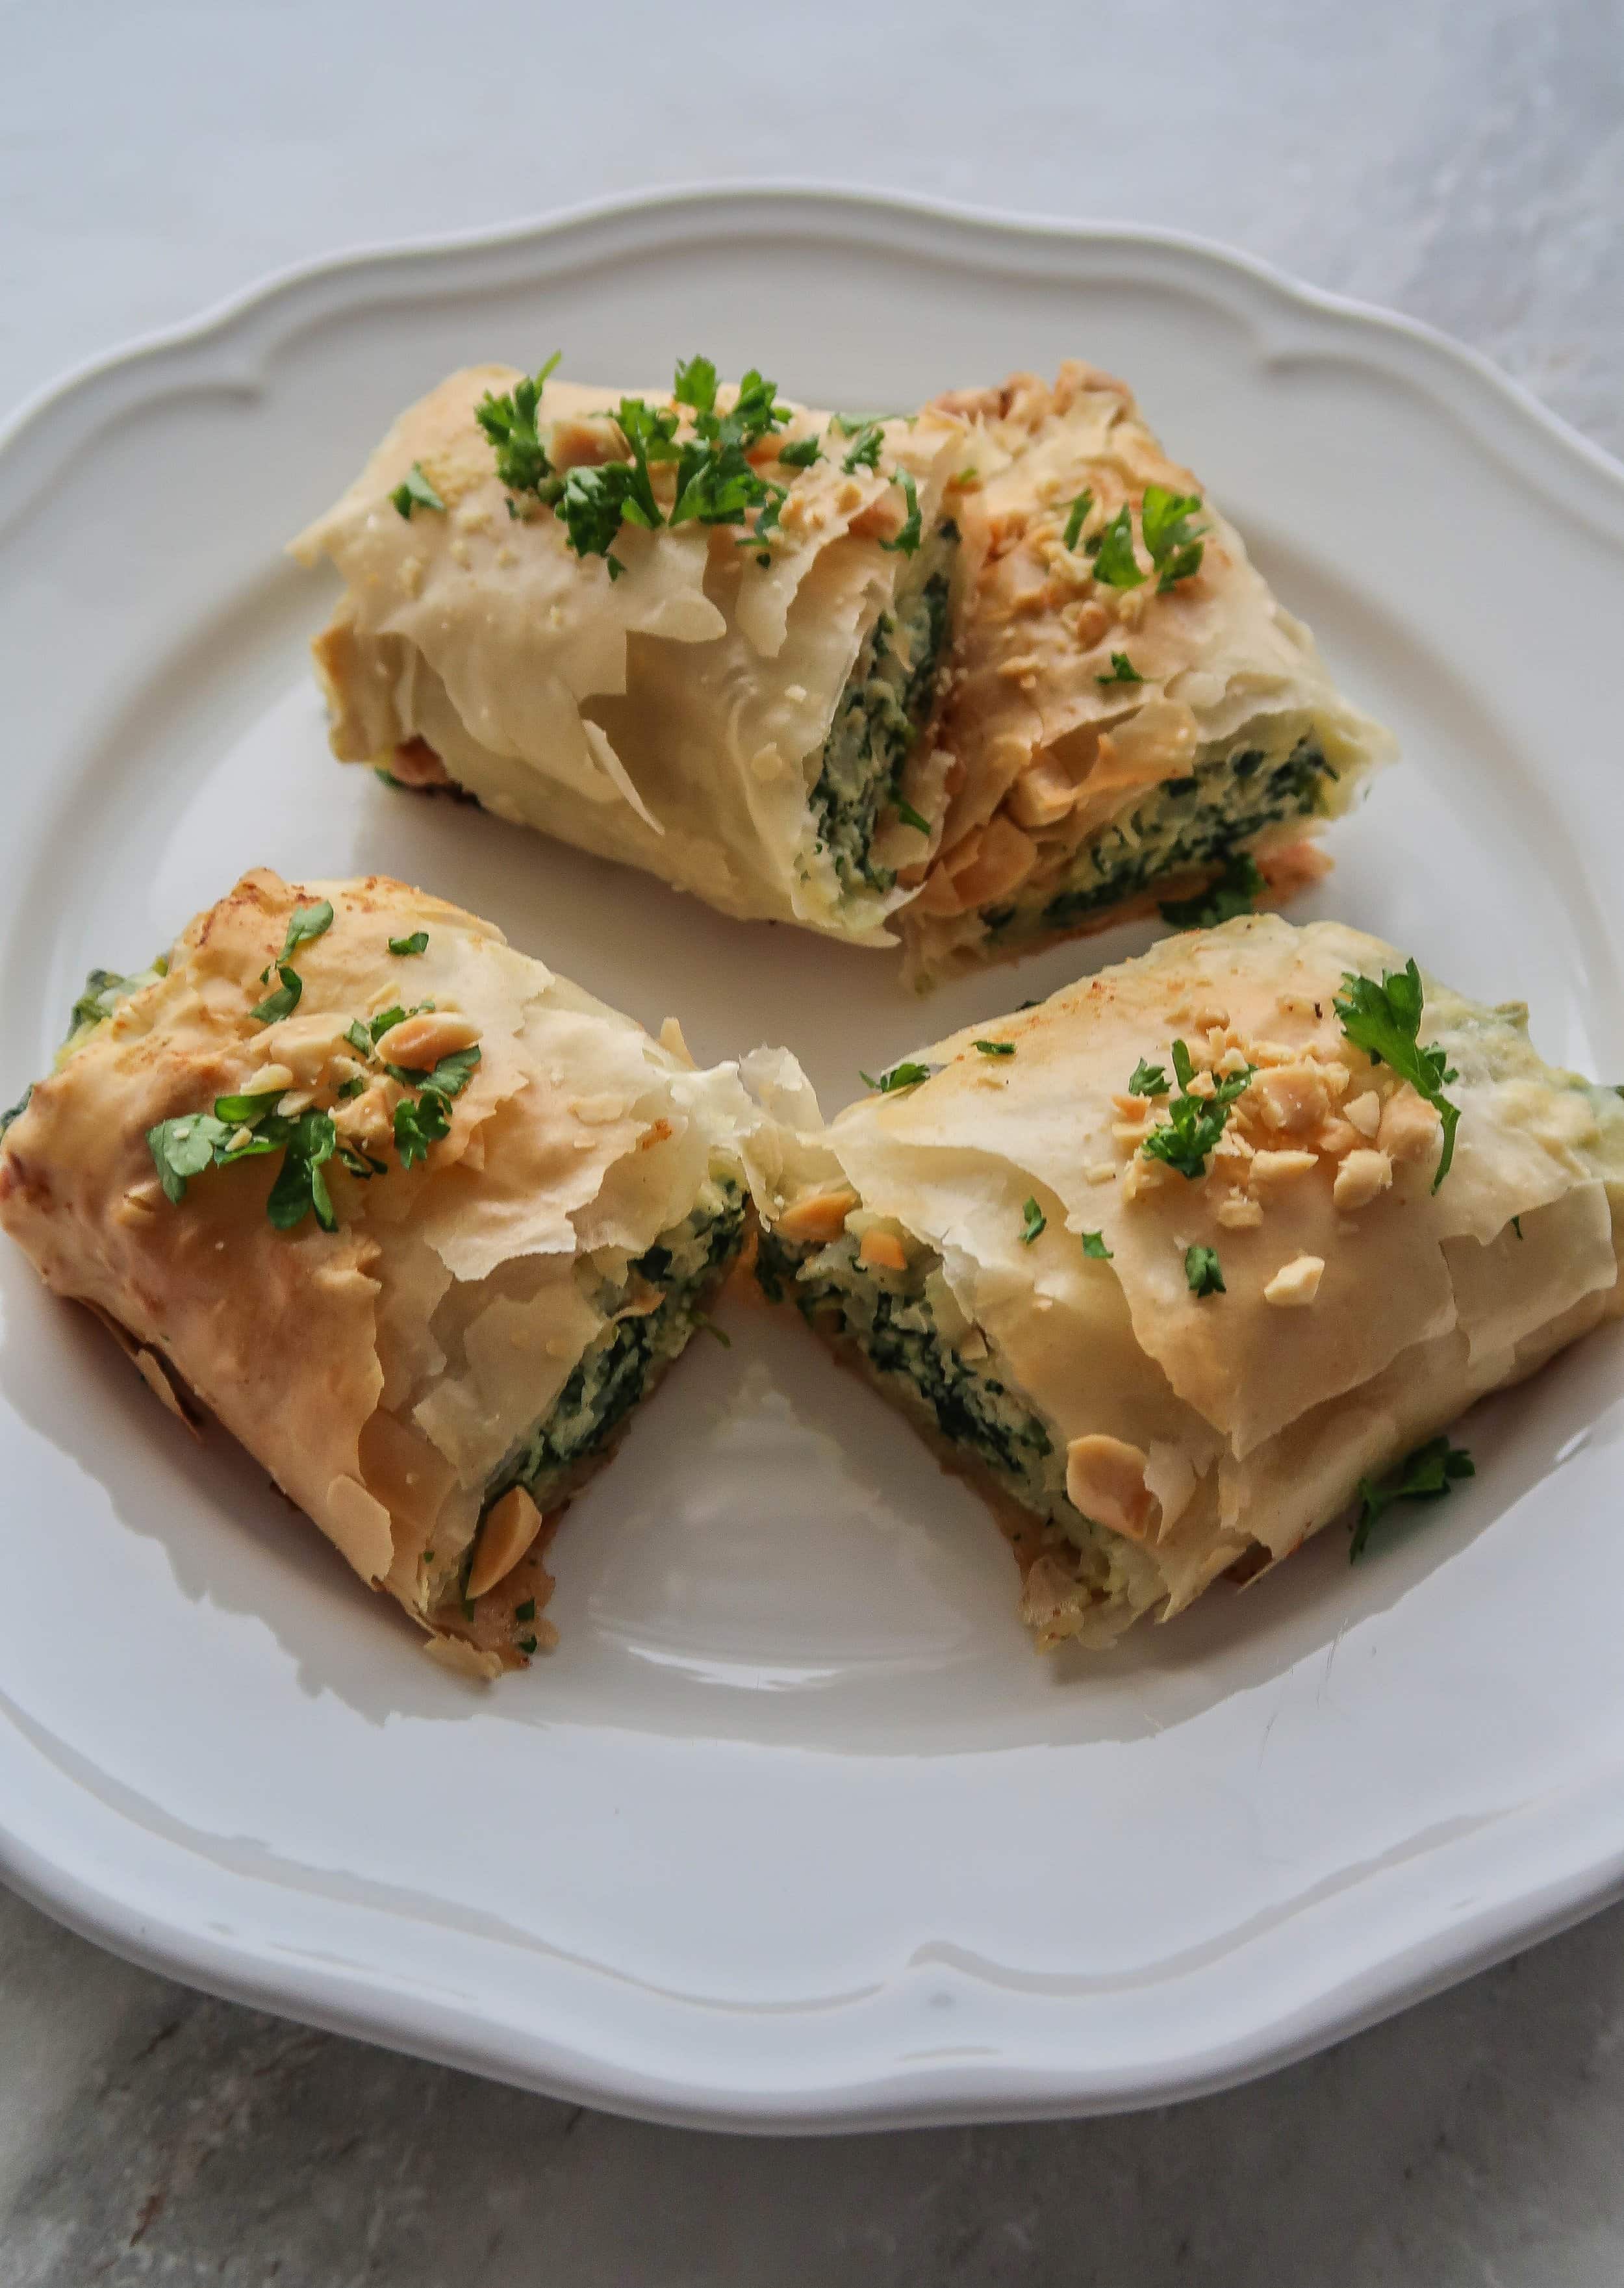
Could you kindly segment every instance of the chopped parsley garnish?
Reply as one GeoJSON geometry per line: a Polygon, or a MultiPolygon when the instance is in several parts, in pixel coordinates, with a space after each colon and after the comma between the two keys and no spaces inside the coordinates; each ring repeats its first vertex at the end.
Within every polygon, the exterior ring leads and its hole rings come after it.
{"type": "Polygon", "coordinates": [[[561,361],[562,352],[556,352],[532,378],[520,379],[510,393],[499,396],[488,392],[476,409],[476,418],[495,449],[497,476],[511,493],[529,494],[551,503],[563,488],[540,438],[536,424],[537,404],[547,379],[561,361]]]}
{"type": "Polygon", "coordinates": [[[902,822],[917,831],[928,835],[931,830],[928,821],[909,804],[899,798],[894,806],[902,822]]]}
{"type": "Polygon", "coordinates": [[[426,1159],[431,1144],[443,1139],[450,1130],[450,1108],[448,1100],[435,1088],[425,1087],[416,1100],[402,1099],[395,1107],[393,1120],[394,1140],[402,1165],[408,1169],[426,1159]]]}
{"type": "Polygon", "coordinates": [[[1008,1041],[984,1039],[977,1039],[972,1045],[980,1054],[998,1058],[1015,1056],[1017,1045],[1008,1041]]]}
{"type": "Polygon", "coordinates": [[[347,1028],[344,1037],[363,1059],[368,1059],[371,1055],[374,1037],[368,1026],[360,1021],[355,1021],[347,1028]]]}
{"type": "Polygon", "coordinates": [[[916,1085],[931,1077],[934,1068],[917,1061],[903,1061],[875,1077],[860,1070],[860,1077],[869,1090],[887,1093],[916,1085]]]}
{"type": "Polygon", "coordinates": [[[527,1656],[532,1656],[537,1651],[537,1639],[533,1633],[517,1639],[517,1648],[527,1656]]]}
{"type": "Polygon", "coordinates": [[[1256,899],[1266,887],[1265,879],[1249,852],[1233,853],[1216,878],[1188,899],[1163,902],[1159,908],[1162,918],[1176,929],[1184,930],[1216,926],[1227,920],[1253,911],[1256,899]]]}
{"type": "Polygon", "coordinates": [[[907,505],[908,514],[894,538],[882,541],[880,544],[883,550],[910,556],[917,552],[922,542],[922,517],[914,478],[907,470],[898,469],[894,481],[901,485],[907,505]]]}
{"type": "Polygon", "coordinates": [[[419,930],[408,935],[388,940],[389,951],[393,955],[403,957],[421,955],[426,950],[429,941],[426,930],[419,930]]]}
{"type": "Polygon", "coordinates": [[[1020,1235],[1023,1244],[1031,1245],[1047,1227],[1047,1220],[1034,1196],[1029,1196],[1023,1204],[1023,1225],[1020,1235]]]}
{"type": "Polygon", "coordinates": [[[869,421],[861,425],[854,433],[852,444],[843,458],[841,465],[844,473],[852,474],[860,467],[866,467],[872,472],[877,471],[878,458],[883,444],[883,432],[879,423],[869,421]]]}
{"type": "Polygon", "coordinates": [[[1417,965],[1412,957],[1402,973],[1385,973],[1380,985],[1362,975],[1344,973],[1345,997],[1338,996],[1333,1004],[1346,1037],[1379,1064],[1384,1062],[1438,1111],[1442,1122],[1443,1148],[1431,1188],[1435,1193],[1450,1169],[1460,1112],[1442,1093],[1444,1086],[1458,1078],[1441,1048],[1420,1046],[1418,1037],[1423,1005],[1423,990],[1417,965]]]}
{"type": "Polygon", "coordinates": [[[288,923],[284,941],[274,965],[269,964],[260,973],[260,982],[268,980],[271,966],[287,962],[300,946],[321,937],[331,927],[335,916],[330,902],[323,900],[306,907],[296,907],[288,923]]]}
{"type": "Polygon", "coordinates": [[[513,1619],[519,1623],[528,1623],[535,1619],[536,1609],[535,1599],[532,1597],[515,1606],[513,1613],[513,1619]]]}
{"type": "Polygon", "coordinates": [[[1412,1452],[1397,1468],[1378,1481],[1362,1477],[1358,1485],[1360,1512],[1350,1548],[1350,1562],[1357,1561],[1365,1552],[1372,1528],[1392,1504],[1400,1501],[1435,1501],[1447,1495],[1454,1482],[1475,1475],[1475,1466],[1468,1450],[1452,1446],[1446,1434],[1441,1434],[1412,1452]]]}
{"type": "Polygon", "coordinates": [[[1199,1299],[1227,1291],[1216,1251],[1209,1246],[1197,1244],[1187,1247],[1184,1252],[1184,1270],[1187,1284],[1192,1295],[1199,1299]]]}
{"type": "Polygon", "coordinates": [[[420,463],[414,461],[407,476],[390,496],[392,503],[402,518],[409,520],[416,505],[440,513],[446,512],[446,504],[423,473],[420,463]]]}
{"type": "Polygon", "coordinates": [[[1110,655],[1112,664],[1110,673],[1095,677],[1096,683],[1102,686],[1121,685],[1131,686],[1143,684],[1145,679],[1133,666],[1126,653],[1113,650],[1110,655]]]}
{"type": "Polygon", "coordinates": [[[1083,526],[1093,505],[1093,496],[1091,490],[1086,489],[1078,495],[1072,504],[1063,535],[1063,545],[1069,551],[1075,551],[1083,526]]]}
{"type": "Polygon", "coordinates": [[[787,443],[780,447],[778,455],[779,462],[787,466],[802,469],[808,468],[816,464],[822,457],[816,435],[787,443]]]}
{"type": "Polygon", "coordinates": [[[1168,1120],[1154,1128],[1140,1147],[1142,1157],[1166,1164],[1190,1181],[1199,1180],[1205,1172],[1206,1160],[1222,1137],[1233,1103],[1248,1084],[1256,1068],[1251,1067],[1216,1083],[1211,1096],[1190,1092],[1194,1069],[1184,1042],[1175,1039],[1171,1053],[1181,1093],[1168,1101],[1168,1120]]]}
{"type": "Polygon", "coordinates": [[[278,964],[279,987],[250,1012],[251,1020],[270,1025],[292,1013],[302,996],[302,980],[297,971],[284,964],[278,964]]]}
{"type": "Polygon", "coordinates": [[[228,1124],[233,1132],[244,1126],[251,1126],[273,1110],[283,1092],[279,1088],[256,1094],[244,1092],[219,1097],[215,1100],[213,1109],[215,1119],[228,1124]]]}
{"type": "Polygon", "coordinates": [[[1128,1084],[1128,1094],[1153,1098],[1168,1093],[1170,1085],[1164,1068],[1160,1065],[1153,1067],[1142,1057],[1128,1084]]]}
{"type": "Polygon", "coordinates": [[[209,1113],[195,1113],[166,1120],[147,1131],[147,1140],[166,1197],[176,1205],[185,1198],[187,1179],[212,1165],[217,1148],[223,1147],[233,1132],[221,1119],[209,1113]]]}
{"type": "Polygon", "coordinates": [[[1095,577],[1119,590],[1130,590],[1143,584],[1146,576],[1138,565],[1133,545],[1130,510],[1125,504],[1102,531],[1094,558],[1095,577]]]}
{"type": "Polygon", "coordinates": [[[436,1063],[430,1076],[429,1086],[448,1099],[456,1097],[467,1084],[481,1058],[480,1046],[476,1043],[463,1049],[450,1053],[436,1063]]]}
{"type": "Polygon", "coordinates": [[[1206,528],[1192,527],[1189,520],[1203,508],[1200,497],[1177,495],[1154,483],[1145,487],[1141,509],[1141,528],[1146,549],[1159,574],[1158,592],[1166,592],[1178,582],[1199,572],[1205,545],[1200,533],[1206,528]]]}
{"type": "Polygon", "coordinates": [[[1519,1242],[1524,1238],[1521,1223],[1520,1214],[1513,1216],[1510,1219],[1511,1227],[1515,1231],[1519,1242]]]}
{"type": "Polygon", "coordinates": [[[323,1231],[337,1228],[337,1219],[321,1169],[337,1148],[337,1133],[330,1116],[313,1108],[300,1114],[286,1141],[283,1159],[265,1205],[271,1224],[283,1231],[293,1229],[312,1212],[323,1231]]]}
{"type": "Polygon", "coordinates": [[[1086,1259],[1109,1261],[1113,1259],[1113,1252],[1105,1246],[1102,1231],[1085,1232],[1081,1235],[1082,1252],[1086,1259]]]}
{"type": "Polygon", "coordinates": [[[387,1163],[360,1148],[340,1141],[337,1151],[342,1164],[349,1172],[364,1180],[387,1173],[387,1163]]]}

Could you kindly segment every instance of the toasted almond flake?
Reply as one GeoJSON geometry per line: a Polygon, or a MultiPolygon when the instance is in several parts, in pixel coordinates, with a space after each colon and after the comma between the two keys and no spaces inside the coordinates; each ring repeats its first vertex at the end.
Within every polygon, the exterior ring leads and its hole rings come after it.
{"type": "Polygon", "coordinates": [[[1333,1189],[1334,1204],[1340,1210],[1350,1212],[1365,1206],[1391,1184],[1392,1168],[1388,1154],[1379,1149],[1363,1148],[1349,1151],[1339,1167],[1333,1189]]]}
{"type": "Polygon", "coordinates": [[[1232,1230],[1254,1228],[1262,1224],[1264,1212],[1261,1204],[1253,1199],[1236,1194],[1221,1200],[1216,1211],[1216,1219],[1222,1227],[1232,1230]]]}
{"type": "Polygon", "coordinates": [[[1142,1449],[1110,1435],[1092,1434],[1070,1441],[1066,1451],[1066,1491],[1074,1506],[1094,1521],[1139,1542],[1148,1538],[1160,1515],[1160,1506],[1145,1482],[1149,1457],[1142,1449]]]}
{"type": "Polygon", "coordinates": [[[1256,1152],[1251,1162],[1251,1176],[1254,1182],[1265,1186],[1294,1180],[1316,1169],[1319,1164],[1317,1155],[1311,1151],[1293,1149],[1264,1149],[1256,1152]]]}
{"type": "Polygon", "coordinates": [[[287,1064],[279,1061],[265,1064],[254,1076],[253,1093],[267,1093],[273,1090],[286,1089],[293,1084],[295,1075],[287,1064]]]}
{"type": "Polygon", "coordinates": [[[661,1045],[669,1053],[677,1057],[690,1069],[694,1069],[694,1061],[686,1043],[680,1022],[675,1016],[668,1016],[661,1024],[658,1037],[661,1045]]]}
{"type": "Polygon", "coordinates": [[[858,1250],[859,1259],[866,1267],[898,1272],[906,1271],[907,1260],[906,1251],[899,1239],[893,1234],[876,1228],[864,1234],[858,1250]]]}
{"type": "Polygon", "coordinates": [[[434,1012],[409,1017],[386,1030],[375,1044],[378,1054],[384,1061],[414,1070],[430,1069],[444,1057],[475,1045],[479,1038],[479,1027],[471,1019],[453,1012],[434,1012]]]}
{"type": "Polygon", "coordinates": [[[1406,1083],[1389,1100],[1383,1108],[1378,1130],[1378,1140],[1383,1151],[1393,1160],[1412,1161],[1428,1157],[1438,1141],[1441,1126],[1439,1114],[1406,1083]]]}
{"type": "Polygon", "coordinates": [[[465,1588],[466,1600],[477,1600],[507,1576],[528,1550],[541,1529],[543,1516],[525,1488],[515,1485],[493,1505],[480,1529],[465,1588]]]}
{"type": "Polygon", "coordinates": [[[1250,1061],[1242,1049],[1238,1046],[1226,1048],[1217,1060],[1216,1069],[1221,1077],[1229,1077],[1246,1070],[1250,1061]]]}
{"type": "Polygon", "coordinates": [[[859,1195],[849,1186],[831,1188],[822,1188],[804,1194],[790,1203],[777,1219],[773,1229],[788,1241],[828,1243],[839,1237],[844,1227],[846,1217],[859,1205],[859,1195]]]}
{"type": "Polygon", "coordinates": [[[1359,1132],[1368,1139],[1374,1139],[1377,1132],[1382,1111],[1381,1100],[1374,1091],[1367,1090],[1343,1107],[1343,1116],[1359,1132]]]}
{"type": "Polygon", "coordinates": [[[1359,1132],[1345,1121],[1335,1116],[1323,1123],[1311,1140],[1315,1149],[1323,1155],[1338,1159],[1359,1145],[1359,1132]]]}
{"type": "Polygon", "coordinates": [[[1252,1080],[1248,1092],[1250,1110],[1271,1128],[1288,1134],[1305,1135],[1317,1129],[1327,1116],[1330,1100],[1321,1073],[1314,1067],[1299,1063],[1262,1071],[1252,1080]]]}
{"type": "Polygon", "coordinates": [[[577,1119],[588,1125],[606,1125],[623,1117],[628,1108],[623,1096],[612,1092],[601,1092],[574,1099],[570,1105],[571,1111],[577,1119]]]}
{"type": "Polygon", "coordinates": [[[1087,1164],[1084,1170],[1085,1180],[1091,1185],[1101,1185],[1113,1181],[1117,1172],[1115,1164],[1106,1161],[1096,1161],[1087,1164]]]}
{"type": "Polygon", "coordinates": [[[1264,1288],[1264,1299],[1276,1307],[1298,1307],[1311,1304],[1316,1297],[1325,1267],[1323,1258],[1303,1253],[1287,1262],[1264,1288]]]}

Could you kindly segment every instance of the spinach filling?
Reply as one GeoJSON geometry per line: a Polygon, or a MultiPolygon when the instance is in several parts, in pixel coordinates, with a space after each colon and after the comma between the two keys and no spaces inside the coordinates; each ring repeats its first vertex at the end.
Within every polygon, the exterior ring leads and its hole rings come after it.
{"type": "Polygon", "coordinates": [[[743,1242],[747,1208],[740,1183],[729,1176],[712,1176],[687,1218],[629,1265],[624,1284],[606,1287],[596,1299],[607,1315],[641,1290],[659,1289],[661,1299],[651,1311],[613,1320],[574,1370],[548,1414],[505,1460],[487,1487],[487,1506],[514,1484],[525,1486],[543,1513],[566,1496],[580,1468],[598,1456],[657,1377],[705,1322],[705,1307],[743,1242]]]}
{"type": "Polygon", "coordinates": [[[780,1301],[788,1291],[810,1326],[854,1343],[881,1388],[916,1416],[923,1413],[947,1442],[979,1460],[1010,1497],[1063,1537],[1079,1577],[1104,1592],[1113,1585],[1119,1561],[1111,1537],[1075,1508],[1066,1494],[1065,1459],[1032,1410],[982,1362],[967,1361],[938,1323],[934,1259],[918,1259],[905,1274],[874,1273],[857,1262],[857,1241],[849,1235],[824,1247],[797,1249],[764,1233],[757,1255],[757,1278],[771,1299],[780,1301]]]}
{"type": "Polygon", "coordinates": [[[1242,847],[1272,824],[1319,814],[1336,775],[1313,735],[1305,734],[1283,758],[1253,746],[1199,759],[1192,775],[1160,783],[1125,819],[1113,822],[1076,854],[1066,877],[1030,899],[989,910],[981,917],[991,937],[1006,939],[1073,928],[1089,915],[1137,896],[1157,880],[1229,863],[1242,847]]]}
{"type": "MultiPolygon", "coordinates": [[[[72,1006],[68,1031],[56,1053],[55,1065],[58,1069],[129,997],[168,973],[168,955],[160,954],[146,972],[128,975],[94,967],[88,973],[84,989],[72,1006]]],[[[26,1109],[34,1091],[31,1082],[18,1102],[0,1114],[0,1138],[26,1109]]]]}
{"type": "Polygon", "coordinates": [[[882,811],[899,798],[902,772],[919,731],[931,711],[948,631],[952,565],[960,538],[957,526],[947,520],[934,528],[899,582],[893,611],[879,615],[837,705],[809,799],[814,822],[813,852],[829,856],[843,888],[887,892],[894,886],[895,871],[878,863],[871,853],[882,811]]]}

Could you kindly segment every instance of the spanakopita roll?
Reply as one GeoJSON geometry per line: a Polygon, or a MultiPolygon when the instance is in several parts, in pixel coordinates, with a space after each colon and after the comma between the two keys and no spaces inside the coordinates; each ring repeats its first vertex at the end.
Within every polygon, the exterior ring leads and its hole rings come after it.
{"type": "Polygon", "coordinates": [[[936,696],[958,536],[946,494],[964,425],[950,415],[851,421],[783,403],[758,373],[719,389],[713,367],[698,358],[678,368],[673,392],[642,397],[487,365],[456,373],[400,417],[345,496],[292,544],[302,561],[332,560],[346,584],[333,619],[313,646],[339,759],[375,765],[410,784],[458,788],[496,814],[655,875],[735,917],[794,921],[860,944],[889,943],[883,923],[919,878],[942,783],[917,735],[936,696]]]}
{"type": "Polygon", "coordinates": [[[694,1070],[674,1032],[670,1047],[508,944],[493,926],[386,878],[291,886],[261,870],[193,921],[154,969],[129,978],[95,973],[55,1071],[32,1089],[0,1144],[0,1220],[56,1291],[86,1303],[115,1333],[154,1391],[178,1410],[197,1401],[232,1431],[368,1583],[394,1595],[449,1664],[492,1676],[552,1641],[543,1553],[551,1527],[696,1330],[745,1238],[750,1211],[743,1154],[761,1119],[733,1067],[694,1070]]]}
{"type": "Polygon", "coordinates": [[[1338,695],[1309,631],[1278,603],[1237,535],[1188,472],[1168,459],[1124,385],[1082,363],[1066,363],[1052,387],[1024,373],[995,388],[947,396],[939,408],[971,425],[963,465],[973,485],[956,497],[972,581],[958,608],[951,679],[932,743],[948,762],[947,815],[933,818],[930,874],[901,917],[912,975],[923,982],[1167,904],[1180,927],[1248,910],[1261,895],[1282,898],[1324,868],[1309,838],[1349,807],[1371,769],[1392,752],[1390,736],[1338,695]]]}
{"type": "Polygon", "coordinates": [[[1223,1573],[1278,1561],[1364,1493],[1367,1513],[1396,1492],[1439,1492],[1467,1463],[1438,1434],[1479,1395],[1519,1378],[1620,1307],[1620,1219],[1624,1212],[1624,1107],[1617,1092],[1543,1064],[1530,1045],[1522,1006],[1481,1007],[1432,982],[1389,945],[1336,924],[1300,928],[1265,914],[1178,937],[1028,1009],[921,1051],[819,1133],[803,1113],[795,1180],[762,1243],[762,1272],[990,1498],[1014,1540],[1025,1575],[1025,1613],[1043,1643],[1109,1641],[1142,1613],[1174,1614],[1223,1573]]]}

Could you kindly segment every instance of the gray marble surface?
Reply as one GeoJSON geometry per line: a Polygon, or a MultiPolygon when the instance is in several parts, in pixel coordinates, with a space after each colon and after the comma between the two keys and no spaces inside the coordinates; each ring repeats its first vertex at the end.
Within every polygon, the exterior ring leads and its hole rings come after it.
{"type": "MultiPolygon", "coordinates": [[[[285,263],[390,237],[474,227],[653,184],[780,176],[876,185],[1056,216],[1161,222],[1232,241],[1319,284],[1396,306],[1474,343],[1604,446],[1624,452],[1624,10],[1616,0],[1367,0],[1356,11],[1302,0],[861,5],[583,9],[467,0],[457,11],[413,1],[0,1],[0,416],[72,363],[196,311],[285,263]]],[[[111,1959],[0,1895],[0,2288],[159,2283],[325,2288],[546,2279],[553,2288],[776,2288],[858,2280],[879,2288],[1170,2283],[1612,2288],[1624,2277],[1624,1909],[1314,2061],[1231,2095],[1120,2121],[791,2141],[738,2140],[653,2129],[533,2099],[203,1999],[111,1959]]]]}

